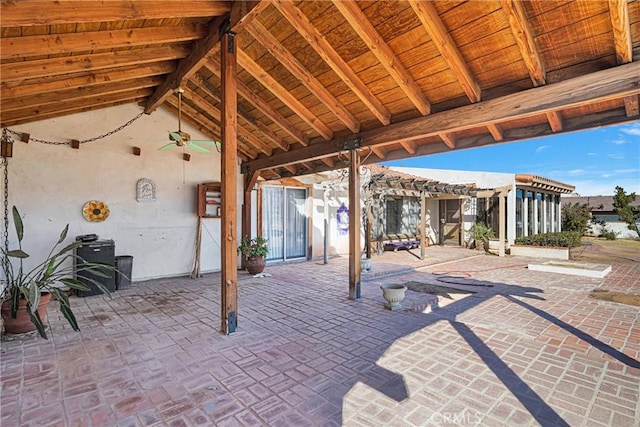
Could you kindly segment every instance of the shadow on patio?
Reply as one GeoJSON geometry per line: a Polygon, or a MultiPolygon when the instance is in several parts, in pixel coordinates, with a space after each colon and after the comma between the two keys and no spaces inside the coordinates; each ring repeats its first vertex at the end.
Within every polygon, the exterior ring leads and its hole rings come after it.
{"type": "Polygon", "coordinates": [[[269,278],[254,278],[241,273],[239,285],[239,331],[231,336],[219,335],[219,274],[211,274],[199,279],[163,279],[136,284],[133,289],[117,292],[111,300],[101,296],[74,299],[82,331],[74,334],[62,319],[50,317],[51,339],[2,342],[2,425],[15,425],[297,425],[441,425],[457,416],[457,424],[503,425],[507,423],[554,425],[579,425],[602,419],[633,422],[640,371],[631,340],[625,341],[626,353],[615,347],[618,338],[602,333],[606,328],[592,324],[582,329],[571,308],[581,300],[580,315],[628,319],[635,309],[608,304],[600,309],[577,291],[598,285],[592,278],[567,291],[568,280],[558,275],[528,271],[512,261],[485,256],[445,264],[452,270],[478,270],[467,283],[492,285],[469,287],[476,293],[428,314],[410,311],[391,312],[383,308],[380,283],[416,281],[439,284],[438,276],[421,270],[382,278],[373,275],[362,284],[362,300],[348,301],[346,259],[333,259],[328,266],[312,262],[268,266],[269,278]],[[610,381],[617,384],[615,406],[607,394],[610,381]]]}

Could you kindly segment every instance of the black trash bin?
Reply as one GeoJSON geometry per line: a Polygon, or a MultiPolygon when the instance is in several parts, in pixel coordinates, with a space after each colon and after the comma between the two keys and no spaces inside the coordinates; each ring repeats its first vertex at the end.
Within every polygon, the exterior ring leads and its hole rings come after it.
{"type": "Polygon", "coordinates": [[[116,266],[120,273],[116,275],[116,290],[127,289],[131,288],[131,278],[132,270],[133,256],[125,255],[120,256],[116,256],[116,266]]]}

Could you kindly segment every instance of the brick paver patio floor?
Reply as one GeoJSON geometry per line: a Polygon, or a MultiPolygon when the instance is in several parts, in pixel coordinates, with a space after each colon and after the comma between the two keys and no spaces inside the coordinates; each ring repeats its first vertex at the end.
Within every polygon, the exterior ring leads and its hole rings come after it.
{"type": "Polygon", "coordinates": [[[333,258],[327,266],[317,261],[267,266],[271,277],[255,278],[240,272],[238,333],[226,337],[219,333],[220,274],[209,274],[200,279],[176,278],[134,283],[132,289],[115,292],[112,299],[101,296],[72,298],[82,331],[74,333],[51,306],[49,310],[50,340],[32,339],[2,341],[1,368],[1,426],[378,426],[469,425],[637,426],[640,419],[640,308],[589,299],[588,292],[595,288],[620,287],[637,294],[640,290],[640,265],[616,265],[604,280],[526,270],[527,258],[485,256],[465,249],[431,247],[424,263],[405,251],[375,257],[373,271],[363,275],[361,300],[348,301],[347,258],[333,258]],[[404,311],[386,311],[379,284],[413,282],[471,290],[477,293],[453,299],[440,296],[440,308],[430,310],[432,296],[408,290],[404,311]]]}

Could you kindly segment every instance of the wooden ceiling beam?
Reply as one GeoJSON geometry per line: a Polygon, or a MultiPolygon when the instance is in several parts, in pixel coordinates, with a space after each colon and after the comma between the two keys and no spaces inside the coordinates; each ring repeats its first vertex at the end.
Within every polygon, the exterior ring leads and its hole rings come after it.
{"type": "Polygon", "coordinates": [[[561,114],[557,111],[551,111],[546,113],[547,122],[548,121],[553,132],[561,132],[563,129],[563,123],[561,114]]]}
{"type": "MultiPolygon", "coordinates": [[[[285,151],[289,150],[290,146],[285,142],[265,125],[260,122],[254,117],[238,108],[238,116],[254,127],[267,139],[274,143],[278,147],[285,151]]],[[[221,99],[218,91],[214,89],[212,85],[207,81],[197,72],[191,79],[195,82],[196,85],[214,99],[216,102],[221,103],[221,99]]]]}
{"type": "Polygon", "coordinates": [[[627,117],[634,117],[640,115],[639,95],[633,95],[624,98],[625,109],[627,117]]]}
{"type": "Polygon", "coordinates": [[[201,68],[207,60],[208,55],[214,51],[219,43],[223,33],[226,31],[238,31],[242,28],[246,21],[254,18],[256,13],[256,6],[261,2],[253,1],[237,1],[232,3],[231,12],[227,15],[222,17],[214,18],[209,24],[210,30],[206,36],[195,43],[189,56],[181,60],[177,68],[156,91],[152,97],[148,100],[145,109],[145,113],[149,114],[155,110],[161,103],[171,95],[173,90],[181,85],[183,81],[187,80],[201,68]]]}
{"type": "Polygon", "coordinates": [[[331,157],[324,157],[319,159],[330,168],[333,168],[335,164],[331,157]]]}
{"type": "Polygon", "coordinates": [[[238,47],[237,52],[237,61],[240,66],[285,104],[289,108],[324,138],[329,141],[333,136],[333,132],[285,88],[276,81],[273,77],[242,50],[238,47]]]}
{"type": "Polygon", "coordinates": [[[175,64],[172,60],[158,63],[146,64],[117,68],[95,72],[74,73],[66,76],[56,76],[49,78],[32,79],[22,82],[2,83],[0,86],[0,95],[3,100],[15,97],[23,97],[71,88],[81,88],[108,83],[167,74],[171,72],[175,69],[175,64]]]}
{"type": "Polygon", "coordinates": [[[402,140],[404,141],[400,141],[400,145],[410,154],[415,154],[416,150],[416,146],[414,142],[410,141],[406,141],[402,140]]]}
{"type": "Polygon", "coordinates": [[[92,98],[98,96],[106,96],[112,94],[120,93],[143,88],[149,88],[161,84],[163,80],[161,76],[146,77],[107,83],[103,84],[83,87],[75,87],[44,93],[38,93],[33,95],[11,98],[2,100],[2,113],[25,109],[38,109],[48,105],[60,104],[62,99],[64,103],[71,104],[77,102],[81,102],[86,98],[92,98]]]}
{"type": "Polygon", "coordinates": [[[291,24],[296,30],[318,54],[329,66],[347,85],[383,125],[388,125],[391,120],[391,115],[381,102],[377,99],[369,89],[358,77],[355,73],[343,59],[339,55],[330,44],[312,24],[302,11],[293,5],[290,0],[273,0],[273,4],[277,7],[280,12],[291,24]]]}
{"type": "Polygon", "coordinates": [[[610,19],[612,26],[615,47],[617,64],[622,64],[632,62],[633,58],[633,53],[631,32],[628,7],[628,2],[625,0],[609,0],[610,19]]]}
{"type": "MultiPolygon", "coordinates": [[[[530,89],[501,97],[392,124],[381,129],[374,129],[361,132],[358,136],[362,139],[361,146],[374,146],[408,140],[416,140],[433,136],[445,132],[455,132],[523,118],[531,117],[549,112],[617,99],[640,94],[640,63],[633,63],[610,68],[552,84],[530,89]]],[[[337,154],[344,142],[352,140],[354,135],[328,143],[313,144],[309,146],[250,162],[244,166],[253,170],[267,169],[296,162],[305,159],[315,159],[337,154]]],[[[433,152],[445,151],[434,144],[427,144],[433,152]]],[[[516,134],[513,139],[521,139],[516,134]]]]}
{"type": "Polygon", "coordinates": [[[130,66],[140,66],[144,64],[173,60],[186,57],[190,50],[184,45],[166,46],[130,49],[97,54],[68,56],[45,59],[0,64],[0,74],[2,78],[3,85],[8,82],[17,82],[21,85],[25,80],[84,72],[102,70],[130,66]]]}
{"type": "Polygon", "coordinates": [[[538,86],[546,84],[546,71],[539,51],[535,42],[534,34],[527,18],[526,12],[520,0],[501,0],[501,5],[504,12],[507,16],[511,29],[522,58],[526,66],[534,86],[538,86]]]}
{"type": "Polygon", "coordinates": [[[455,149],[456,143],[456,139],[454,135],[450,133],[446,133],[444,132],[438,134],[441,139],[445,145],[451,149],[455,149]]]}
{"type": "MultiPolygon", "coordinates": [[[[256,94],[240,81],[238,79],[237,86],[238,94],[260,111],[281,128],[299,143],[306,147],[309,143],[307,137],[278,112],[270,106],[268,102],[264,100],[256,94]]],[[[220,78],[220,64],[214,59],[209,56],[209,61],[205,64],[205,68],[220,78]]]]}
{"type": "MultiPolygon", "coordinates": [[[[220,123],[222,118],[221,111],[216,107],[215,107],[204,98],[185,84],[184,90],[185,90],[184,96],[220,123]]],[[[262,141],[256,138],[242,126],[238,125],[237,129],[239,137],[241,137],[251,145],[268,156],[272,155],[272,149],[262,141]]]]}
{"type": "Polygon", "coordinates": [[[67,115],[76,114],[98,110],[125,104],[129,104],[134,103],[143,98],[141,95],[139,99],[126,99],[100,104],[85,106],[80,106],[63,110],[65,111],[55,111],[39,114],[38,114],[36,118],[30,116],[18,119],[8,121],[2,120],[2,126],[12,126],[32,122],[38,120],[38,121],[56,118],[67,115]]]}
{"type": "Polygon", "coordinates": [[[386,151],[383,147],[379,146],[375,147],[372,147],[371,149],[376,156],[381,160],[384,160],[386,157],[386,151]]]}
{"type": "Polygon", "coordinates": [[[42,120],[43,118],[60,116],[90,109],[102,108],[106,105],[113,105],[137,101],[153,93],[153,88],[144,88],[107,94],[100,94],[89,97],[85,97],[69,102],[50,104],[43,106],[29,107],[8,112],[3,109],[0,113],[0,121],[3,125],[7,126],[28,121],[42,120]]]}
{"type": "Polygon", "coordinates": [[[369,49],[376,57],[382,66],[386,69],[389,74],[422,115],[428,115],[431,111],[431,107],[430,103],[416,82],[402,64],[398,58],[391,49],[385,42],[359,7],[355,1],[333,0],[333,4],[337,8],[354,30],[359,37],[363,40],[369,49]]]}
{"type": "Polygon", "coordinates": [[[58,54],[65,54],[77,52],[85,52],[102,49],[130,48],[136,46],[175,43],[200,39],[206,35],[206,28],[202,25],[186,25],[188,26],[164,27],[153,27],[106,31],[99,31],[15,37],[0,38],[0,60],[7,60],[27,58],[33,56],[46,56],[54,52],[58,54]]]}
{"type": "Polygon", "coordinates": [[[438,50],[445,60],[463,88],[468,97],[471,102],[479,102],[481,99],[481,90],[475,78],[469,69],[465,61],[439,16],[436,9],[430,1],[416,0],[410,0],[409,3],[438,50]]]}
{"type": "Polygon", "coordinates": [[[175,18],[185,18],[217,16],[230,12],[229,1],[177,1],[153,0],[137,1],[111,0],[107,1],[89,0],[60,1],[54,0],[31,0],[29,1],[2,2],[0,9],[2,27],[68,24],[130,20],[159,19],[164,19],[168,16],[175,18]]]}
{"type": "Polygon", "coordinates": [[[499,124],[495,123],[491,123],[486,126],[491,134],[496,141],[502,141],[504,138],[504,133],[502,128],[499,124]]]}
{"type": "Polygon", "coordinates": [[[321,83],[271,34],[272,33],[256,20],[253,20],[246,28],[256,41],[263,45],[271,55],[275,58],[304,85],[315,96],[343,123],[353,132],[356,133],[360,131],[360,123],[339,100],[337,100],[325,86],[321,83]]]}

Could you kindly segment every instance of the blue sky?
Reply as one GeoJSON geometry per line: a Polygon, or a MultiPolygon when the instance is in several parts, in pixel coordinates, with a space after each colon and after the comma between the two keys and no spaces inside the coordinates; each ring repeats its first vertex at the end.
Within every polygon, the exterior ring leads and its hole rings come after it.
{"type": "Polygon", "coordinates": [[[640,196],[640,121],[632,123],[511,143],[499,144],[487,147],[449,152],[440,154],[381,163],[388,166],[419,167],[428,168],[534,174],[573,185],[580,196],[612,195],[617,185],[622,186],[627,193],[634,192],[640,196]]]}

